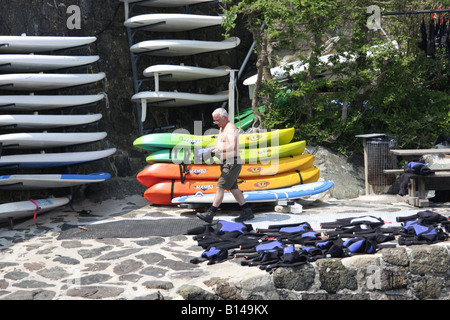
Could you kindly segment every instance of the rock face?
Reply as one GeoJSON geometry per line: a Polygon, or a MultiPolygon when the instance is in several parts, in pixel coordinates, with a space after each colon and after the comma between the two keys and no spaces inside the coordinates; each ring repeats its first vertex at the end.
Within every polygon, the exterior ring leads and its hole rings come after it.
{"type": "MultiPolygon", "coordinates": [[[[87,47],[55,52],[55,54],[78,55],[98,55],[101,60],[89,66],[61,72],[88,73],[106,72],[106,80],[92,85],[75,88],[62,89],[56,92],[45,92],[45,94],[65,94],[69,95],[106,93],[107,98],[92,106],[72,108],[65,108],[51,112],[66,114],[87,113],[100,113],[104,116],[98,123],[66,130],[85,131],[106,131],[108,136],[102,141],[80,147],[71,147],[69,151],[83,151],[103,149],[114,147],[118,150],[113,156],[95,163],[70,167],[70,173],[89,173],[102,171],[110,173],[113,177],[108,183],[97,186],[90,185],[74,188],[71,192],[75,199],[82,199],[88,195],[96,198],[108,196],[122,197],[133,192],[142,192],[140,186],[135,180],[136,174],[146,166],[145,158],[149,153],[133,147],[132,143],[140,134],[137,111],[137,106],[131,101],[131,97],[135,92],[127,31],[123,24],[125,20],[124,3],[118,0],[69,0],[58,1],[36,0],[16,0],[13,5],[5,6],[0,13],[0,35],[59,36],[96,36],[97,40],[87,47]],[[95,195],[103,188],[107,194],[95,195]],[[119,190],[112,194],[115,187],[119,190]]],[[[178,127],[184,128],[193,133],[194,121],[203,121],[203,127],[211,126],[211,110],[221,105],[213,105],[205,107],[181,108],[148,108],[148,119],[143,125],[144,130],[164,126],[172,126],[169,132],[178,127]]],[[[250,46],[251,38],[238,34],[242,41],[239,50],[208,55],[202,55],[195,58],[189,57],[164,59],[142,55],[137,65],[139,79],[143,78],[142,71],[149,66],[162,63],[175,64],[185,63],[208,67],[225,65],[238,70],[250,46]]],[[[171,38],[209,40],[223,40],[223,29],[219,27],[196,32],[182,32],[174,34],[161,33],[137,32],[133,39],[135,43],[142,40],[171,38]]],[[[171,83],[167,90],[208,93],[213,93],[228,89],[227,77],[217,80],[181,85],[171,83]]],[[[10,201],[20,201],[32,196],[36,198],[48,196],[47,192],[6,192],[1,195],[10,201]]],[[[164,12],[185,12],[185,8],[154,8],[135,5],[130,15],[164,12]]],[[[220,7],[216,4],[192,7],[192,13],[219,13],[220,7]]],[[[144,81],[139,91],[154,90],[154,81],[144,81]]],[[[52,190],[52,194],[56,196],[66,194],[68,190],[52,190]]],[[[66,173],[67,168],[57,168],[50,173],[66,173]]],[[[11,91],[5,94],[18,94],[11,91]]]]}
{"type": "Polygon", "coordinates": [[[364,162],[362,157],[356,158],[347,158],[344,156],[324,147],[318,146],[308,146],[306,151],[314,155],[314,166],[320,169],[320,174],[321,178],[335,182],[335,186],[345,186],[345,188],[334,187],[331,191],[331,196],[338,199],[344,199],[355,198],[365,193],[364,168],[364,162]]]}

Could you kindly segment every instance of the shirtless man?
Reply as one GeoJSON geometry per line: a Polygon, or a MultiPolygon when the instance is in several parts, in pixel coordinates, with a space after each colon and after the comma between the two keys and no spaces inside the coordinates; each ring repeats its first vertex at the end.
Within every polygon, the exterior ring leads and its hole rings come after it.
{"type": "Polygon", "coordinates": [[[242,191],[238,189],[237,180],[242,167],[242,162],[238,153],[238,136],[239,132],[235,125],[229,121],[227,111],[223,108],[217,108],[212,114],[213,119],[215,124],[219,125],[219,133],[216,146],[210,152],[221,160],[221,175],[217,183],[216,192],[212,205],[205,213],[197,213],[197,217],[211,224],[218,208],[221,204],[223,200],[225,190],[229,190],[241,207],[242,212],[240,216],[235,219],[236,222],[241,222],[255,218],[253,212],[246,202],[243,196],[242,191]]]}

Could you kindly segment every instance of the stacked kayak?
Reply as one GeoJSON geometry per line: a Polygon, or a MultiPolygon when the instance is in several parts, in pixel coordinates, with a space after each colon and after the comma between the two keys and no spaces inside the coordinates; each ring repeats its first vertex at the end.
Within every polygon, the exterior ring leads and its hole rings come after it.
{"type": "MultiPolygon", "coordinates": [[[[214,194],[220,174],[220,160],[215,157],[208,163],[200,161],[194,157],[195,148],[202,148],[215,146],[217,135],[196,135],[177,133],[158,133],[142,136],[134,141],[134,146],[151,152],[145,159],[150,165],[137,174],[137,181],[148,188],[144,193],[145,199],[154,204],[173,205],[172,199],[197,194],[214,194]]],[[[306,141],[291,142],[294,134],[294,128],[290,128],[257,133],[243,134],[239,135],[239,152],[243,165],[238,180],[239,189],[243,191],[255,191],[279,189],[318,181],[320,174],[319,169],[313,166],[314,157],[310,154],[305,152],[306,141]]]]}
{"type": "MultiPolygon", "coordinates": [[[[252,108],[242,110],[238,115],[235,116],[234,121],[237,128],[243,130],[247,130],[253,124],[254,120],[254,114],[252,108]]],[[[264,106],[260,106],[258,108],[261,113],[264,109],[264,106]]]]}

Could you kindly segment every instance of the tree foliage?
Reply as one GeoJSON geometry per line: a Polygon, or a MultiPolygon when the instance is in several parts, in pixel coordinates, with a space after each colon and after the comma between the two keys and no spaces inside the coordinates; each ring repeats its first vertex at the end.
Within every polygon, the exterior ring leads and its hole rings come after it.
{"type": "MultiPolygon", "coordinates": [[[[225,25],[229,31],[233,28],[233,17],[239,16],[246,21],[246,25],[256,41],[258,80],[255,89],[252,107],[260,122],[254,122],[255,126],[271,128],[296,127],[296,139],[303,139],[313,143],[329,145],[344,153],[354,151],[355,147],[360,145],[354,135],[375,132],[396,136],[400,147],[415,148],[432,147],[438,135],[450,135],[450,48],[444,44],[436,48],[435,58],[428,58],[425,52],[418,47],[420,22],[423,18],[428,28],[431,14],[382,16],[380,30],[368,30],[368,20],[370,16],[366,11],[369,6],[376,5],[384,12],[450,8],[450,1],[385,1],[341,0],[337,1],[297,0],[227,0],[229,7],[225,12],[227,18],[225,25]],[[297,73],[287,82],[279,82],[271,78],[269,68],[277,65],[277,57],[268,55],[269,48],[287,48],[296,52],[298,60],[308,64],[304,71],[297,73]],[[339,37],[331,49],[326,47],[326,42],[332,37],[339,37]],[[257,114],[257,105],[265,105],[263,114],[257,114]],[[264,22],[265,30],[260,28],[264,22]],[[328,60],[322,58],[327,54],[328,60]]],[[[433,15],[433,19],[445,17],[449,30],[450,14],[433,15]]]]}

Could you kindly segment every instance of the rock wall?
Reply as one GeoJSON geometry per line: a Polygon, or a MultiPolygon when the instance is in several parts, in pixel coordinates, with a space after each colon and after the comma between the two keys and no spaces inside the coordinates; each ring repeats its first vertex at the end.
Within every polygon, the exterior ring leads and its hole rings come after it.
{"type": "Polygon", "coordinates": [[[205,290],[197,286],[185,285],[177,291],[185,299],[194,300],[198,299],[205,300],[227,299],[238,300],[420,300],[427,299],[448,300],[450,296],[450,284],[449,254],[450,244],[446,243],[440,244],[390,248],[386,248],[373,255],[361,255],[340,259],[335,258],[323,259],[297,267],[276,269],[273,273],[261,273],[261,276],[249,278],[238,282],[226,279],[216,279],[207,283],[211,290],[205,290]]]}

